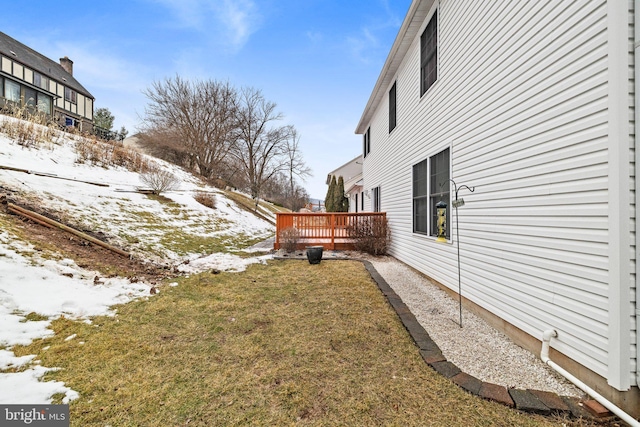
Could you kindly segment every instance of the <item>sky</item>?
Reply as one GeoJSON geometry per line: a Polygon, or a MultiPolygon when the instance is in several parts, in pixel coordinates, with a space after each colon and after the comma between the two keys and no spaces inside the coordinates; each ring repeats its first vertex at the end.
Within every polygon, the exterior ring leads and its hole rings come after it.
{"type": "Polygon", "coordinates": [[[108,108],[115,117],[115,130],[125,125],[131,136],[143,121],[147,99],[142,92],[154,83],[177,76],[193,81],[228,81],[234,86],[259,88],[268,100],[276,103],[284,118],[281,124],[294,125],[300,134],[303,157],[314,175],[302,183],[312,198],[325,199],[327,174],[361,153],[361,136],[355,134],[355,129],[410,4],[410,0],[121,0],[105,2],[63,1],[52,4],[41,0],[28,2],[4,2],[0,22],[1,31],[57,62],[61,57],[68,56],[74,63],[74,76],[95,98],[95,108],[108,108]]]}
{"type": "MultiPolygon", "coordinates": [[[[78,220],[92,221],[103,226],[108,225],[110,235],[128,235],[131,241],[145,241],[162,245],[162,239],[147,227],[141,226],[132,212],[147,212],[159,220],[158,229],[180,229],[194,234],[209,235],[244,233],[257,238],[271,236],[274,230],[272,225],[239,208],[214,189],[202,185],[191,176],[164,162],[157,162],[181,180],[179,188],[162,194],[179,207],[177,213],[167,205],[130,190],[141,184],[139,174],[120,168],[107,168],[78,162],[73,140],[61,139],[56,145],[48,144],[39,149],[26,149],[0,134],[0,156],[3,165],[50,175],[29,174],[0,169],[0,181],[5,189],[29,193],[45,200],[49,209],[62,209],[78,220]],[[216,192],[216,209],[210,209],[196,202],[193,197],[193,191],[216,192]],[[225,224],[218,230],[202,230],[202,223],[225,224]],[[107,183],[108,187],[91,185],[85,181],[107,183]]],[[[51,322],[61,316],[89,321],[92,316],[117,314],[112,306],[140,298],[151,298],[151,284],[117,277],[105,278],[100,273],[81,268],[73,260],[49,256],[31,246],[7,229],[0,229],[0,402],[4,404],[49,404],[53,394],[63,393],[65,403],[78,397],[78,393],[58,381],[41,381],[42,376],[54,367],[41,366],[34,355],[16,356],[11,349],[17,344],[27,345],[37,338],[52,337],[51,322]],[[27,320],[26,315],[33,312],[41,315],[43,320],[27,320]],[[6,371],[19,368],[17,373],[6,371]],[[96,276],[100,277],[98,283],[93,281],[96,276]]],[[[134,246],[127,249],[138,257],[175,265],[179,272],[186,275],[214,269],[238,273],[253,263],[266,262],[272,255],[250,250],[244,257],[222,252],[208,254],[192,253],[178,255],[163,245],[162,259],[149,258],[149,253],[137,251],[134,246]]],[[[72,336],[66,338],[78,345],[84,345],[80,338],[72,336]]],[[[0,120],[16,120],[2,116],[0,120]]]]}

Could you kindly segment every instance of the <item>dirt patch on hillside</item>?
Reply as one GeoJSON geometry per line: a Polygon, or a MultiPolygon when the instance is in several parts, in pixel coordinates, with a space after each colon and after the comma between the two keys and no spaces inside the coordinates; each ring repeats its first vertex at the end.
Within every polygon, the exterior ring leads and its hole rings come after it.
{"type": "MultiPolygon", "coordinates": [[[[133,281],[143,281],[151,284],[155,284],[166,278],[176,276],[170,267],[155,264],[119,254],[61,229],[54,227],[50,228],[19,215],[9,212],[7,207],[6,198],[0,204],[0,211],[6,215],[7,220],[11,222],[20,233],[24,239],[35,246],[39,250],[59,253],[63,257],[73,259],[77,265],[85,269],[99,272],[104,277],[126,277],[133,281]]],[[[100,240],[105,240],[103,233],[86,233],[100,240]]],[[[52,219],[57,220],[49,213],[40,210],[36,212],[52,219]]]]}

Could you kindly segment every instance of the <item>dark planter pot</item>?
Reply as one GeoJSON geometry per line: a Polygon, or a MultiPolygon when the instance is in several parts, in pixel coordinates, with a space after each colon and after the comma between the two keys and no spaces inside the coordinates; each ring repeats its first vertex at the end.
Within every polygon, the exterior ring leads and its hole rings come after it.
{"type": "Polygon", "coordinates": [[[308,260],[310,264],[318,264],[321,262],[323,251],[323,246],[310,246],[306,248],[306,255],[308,260]]]}

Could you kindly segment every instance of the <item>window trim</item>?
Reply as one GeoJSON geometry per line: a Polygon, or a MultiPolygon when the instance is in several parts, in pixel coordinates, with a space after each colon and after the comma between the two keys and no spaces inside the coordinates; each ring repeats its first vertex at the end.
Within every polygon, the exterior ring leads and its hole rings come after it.
{"type": "Polygon", "coordinates": [[[422,33],[420,37],[420,96],[422,97],[435,83],[438,79],[438,27],[438,10],[436,9],[422,33]],[[430,64],[434,66],[435,77],[432,82],[427,82],[428,71],[426,71],[430,64]],[[428,36],[435,38],[435,41],[433,49],[429,49],[429,45],[425,42],[428,36]]]}

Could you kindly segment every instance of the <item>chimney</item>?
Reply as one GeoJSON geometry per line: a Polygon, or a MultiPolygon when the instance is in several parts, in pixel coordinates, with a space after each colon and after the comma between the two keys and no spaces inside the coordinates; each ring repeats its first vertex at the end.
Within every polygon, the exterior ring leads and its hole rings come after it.
{"type": "Polygon", "coordinates": [[[71,60],[66,56],[64,58],[60,58],[60,64],[65,71],[71,75],[73,75],[73,61],[71,60]]]}

